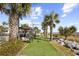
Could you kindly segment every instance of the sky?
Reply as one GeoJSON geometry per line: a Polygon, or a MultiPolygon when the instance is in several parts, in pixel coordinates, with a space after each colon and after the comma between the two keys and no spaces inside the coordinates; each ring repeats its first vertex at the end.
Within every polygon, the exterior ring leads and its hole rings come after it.
{"type": "MultiPolygon", "coordinates": [[[[75,3],[76,4],[70,3],[32,3],[31,13],[30,16],[25,17],[24,16],[22,20],[20,20],[20,24],[29,24],[27,25],[32,26],[33,23],[35,27],[36,26],[40,28],[38,29],[41,29],[41,23],[42,21],[43,23],[44,17],[46,14],[51,14],[49,13],[54,12],[58,14],[59,16],[60,23],[56,25],[56,26],[53,30],[53,32],[58,32],[58,28],[61,26],[66,27],[64,26],[68,26],[68,27],[72,25],[76,26],[77,30],[78,33],[79,31],[79,4],[75,3]]],[[[3,13],[0,13],[0,24],[5,21],[8,22],[8,16],[3,13]]],[[[49,32],[49,29],[48,30],[49,32]]]]}

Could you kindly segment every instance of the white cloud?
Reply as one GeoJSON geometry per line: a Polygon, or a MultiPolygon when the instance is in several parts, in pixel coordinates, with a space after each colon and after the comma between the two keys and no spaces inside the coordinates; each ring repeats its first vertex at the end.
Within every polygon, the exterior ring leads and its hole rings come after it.
{"type": "Polygon", "coordinates": [[[67,9],[62,11],[65,13],[70,12],[73,10],[71,9],[67,9]]]}
{"type": "Polygon", "coordinates": [[[38,6],[40,7],[32,7],[31,16],[32,19],[39,19],[37,18],[42,16],[42,9],[43,11],[42,7],[38,6]]]}
{"type": "Polygon", "coordinates": [[[36,16],[31,16],[31,19],[38,19],[38,17],[36,16]]]}
{"type": "Polygon", "coordinates": [[[66,10],[72,9],[76,6],[78,5],[75,3],[68,3],[64,4],[63,8],[61,9],[65,11],[66,10]]]}
{"type": "Polygon", "coordinates": [[[67,15],[67,14],[63,14],[62,17],[68,16],[67,15]]]}
{"type": "MultiPolygon", "coordinates": [[[[62,9],[64,16],[66,15],[74,9],[78,4],[79,3],[65,3],[62,8],[62,9]]],[[[63,15],[62,14],[62,16],[63,16],[63,15]]]]}
{"type": "Polygon", "coordinates": [[[20,20],[20,25],[23,24],[29,24],[27,25],[31,26],[31,21],[29,20],[20,20]]]}
{"type": "Polygon", "coordinates": [[[42,17],[42,9],[43,11],[42,7],[38,6],[40,7],[32,7],[31,12],[29,19],[26,19],[20,20],[20,27],[22,23],[23,24],[27,24],[31,27],[32,27],[34,23],[34,26],[36,26],[40,28],[42,28],[40,26],[40,22],[37,22],[33,20],[38,20],[39,17],[42,17]]]}
{"type": "Polygon", "coordinates": [[[37,16],[40,16],[42,13],[42,8],[40,7],[36,7],[35,11],[36,11],[37,16]]]}
{"type": "Polygon", "coordinates": [[[39,28],[40,23],[38,22],[34,22],[31,20],[30,19],[26,20],[25,19],[20,21],[20,27],[22,23],[23,24],[27,24],[31,27],[32,27],[34,23],[34,26],[38,25],[39,28]]]}

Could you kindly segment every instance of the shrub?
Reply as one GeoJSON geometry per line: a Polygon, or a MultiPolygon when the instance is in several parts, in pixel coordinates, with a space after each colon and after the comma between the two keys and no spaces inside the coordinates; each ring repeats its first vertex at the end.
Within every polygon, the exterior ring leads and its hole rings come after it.
{"type": "Polygon", "coordinates": [[[5,43],[0,46],[0,55],[5,56],[11,56],[15,55],[20,51],[24,44],[23,43],[21,40],[17,40],[13,41],[10,41],[5,43]]]}

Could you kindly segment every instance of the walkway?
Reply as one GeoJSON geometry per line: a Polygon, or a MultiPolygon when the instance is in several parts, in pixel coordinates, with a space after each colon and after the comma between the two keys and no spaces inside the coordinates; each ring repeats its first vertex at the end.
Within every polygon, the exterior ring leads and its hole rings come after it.
{"type": "Polygon", "coordinates": [[[40,38],[40,37],[36,39],[35,39],[26,47],[25,47],[23,51],[20,51],[22,52],[18,55],[27,56],[57,56],[64,55],[62,53],[57,51],[47,40],[44,40],[44,38],[40,38]]]}

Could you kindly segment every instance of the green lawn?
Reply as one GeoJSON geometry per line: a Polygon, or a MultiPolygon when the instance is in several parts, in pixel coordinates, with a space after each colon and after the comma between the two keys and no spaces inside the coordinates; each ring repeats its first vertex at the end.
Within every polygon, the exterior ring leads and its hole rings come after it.
{"type": "Polygon", "coordinates": [[[59,56],[64,55],[62,53],[57,51],[49,42],[49,41],[43,39],[43,37],[41,40],[41,36],[40,38],[35,39],[22,51],[20,55],[33,56],[59,56]]]}

